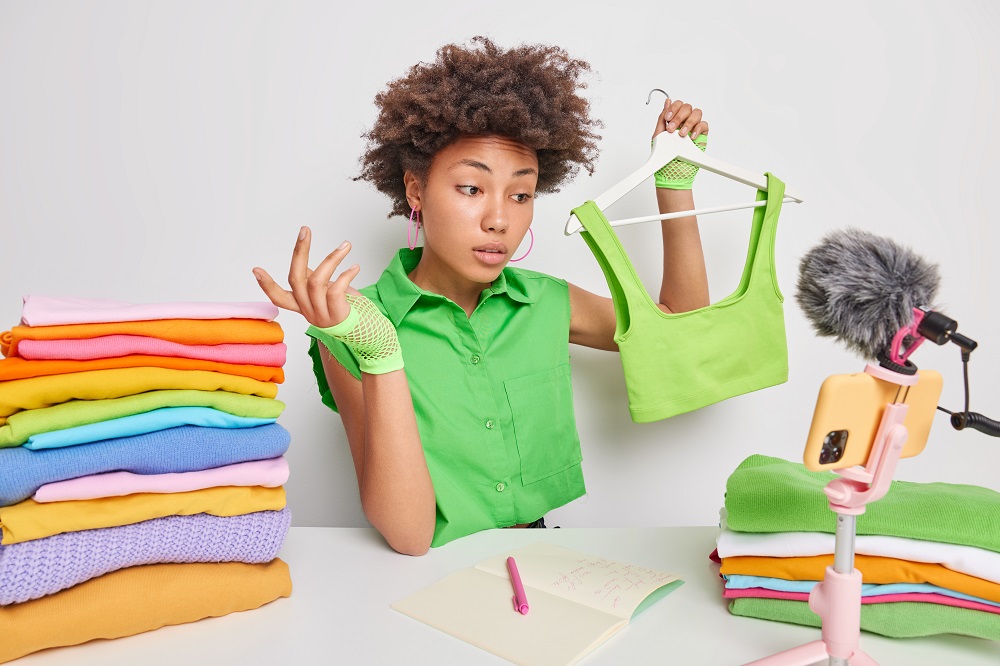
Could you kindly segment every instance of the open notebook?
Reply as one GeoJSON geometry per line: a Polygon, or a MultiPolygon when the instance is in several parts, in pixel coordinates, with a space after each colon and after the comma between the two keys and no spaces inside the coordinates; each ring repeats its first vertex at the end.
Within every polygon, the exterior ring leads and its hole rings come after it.
{"type": "Polygon", "coordinates": [[[566,548],[544,543],[537,543],[518,550],[502,554],[455,573],[391,605],[393,609],[515,663],[525,666],[565,666],[575,663],[625,626],[644,609],[682,584],[677,576],[638,566],[583,554],[566,548]],[[513,591],[506,565],[507,556],[513,556],[516,561],[530,607],[528,615],[516,613],[512,601],[513,591]]]}

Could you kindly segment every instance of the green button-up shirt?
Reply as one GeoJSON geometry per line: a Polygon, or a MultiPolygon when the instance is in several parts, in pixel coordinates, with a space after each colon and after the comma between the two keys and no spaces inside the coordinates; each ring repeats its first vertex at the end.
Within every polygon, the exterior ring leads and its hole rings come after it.
{"type": "MultiPolygon", "coordinates": [[[[421,440],[436,497],[437,515],[432,547],[480,530],[530,522],[586,493],[580,464],[582,457],[574,416],[568,344],[570,313],[568,285],[564,280],[524,269],[506,268],[483,293],[471,317],[449,298],[419,288],[407,277],[422,256],[419,250],[401,249],[375,284],[360,290],[391,320],[397,330],[421,440]]],[[[319,355],[316,339],[312,339],[309,351],[323,402],[336,411],[319,355]]],[[[357,359],[346,345],[338,343],[329,350],[355,377],[361,378],[357,359]]]]}

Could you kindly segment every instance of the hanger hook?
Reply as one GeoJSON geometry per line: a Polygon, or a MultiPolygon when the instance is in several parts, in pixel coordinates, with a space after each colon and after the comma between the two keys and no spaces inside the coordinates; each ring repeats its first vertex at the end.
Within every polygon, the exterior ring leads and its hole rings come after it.
{"type": "Polygon", "coordinates": [[[653,88],[650,92],[647,98],[646,105],[649,105],[653,92],[659,91],[660,92],[664,94],[668,99],[670,98],[669,94],[665,91],[661,89],[657,88],[653,88]]]}

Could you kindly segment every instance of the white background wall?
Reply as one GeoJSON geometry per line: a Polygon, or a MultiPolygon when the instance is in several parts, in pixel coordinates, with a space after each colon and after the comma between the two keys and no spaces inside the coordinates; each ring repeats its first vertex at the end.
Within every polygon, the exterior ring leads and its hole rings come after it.
{"type": "MultiPolygon", "coordinates": [[[[556,43],[594,66],[589,93],[595,115],[605,122],[598,171],[536,201],[535,249],[523,264],[607,295],[602,273],[581,239],[561,234],[569,209],[605,190],[645,159],[656,109],[643,104],[653,86],[702,107],[711,126],[709,150],[727,162],[779,175],[808,199],[802,206],[786,205],[779,228],[777,255],[786,304],[791,369],[789,383],[652,425],[630,422],[618,355],[576,347],[573,358],[576,405],[589,495],[551,515],[550,523],[568,526],[702,525],[715,523],[729,473],[751,452],[799,460],[819,383],[828,374],[861,370],[862,362],[829,340],[815,338],[792,297],[799,257],[828,231],[851,224],[897,238],[941,266],[940,304],[980,346],[972,361],[973,409],[1000,418],[1000,320],[994,308],[998,280],[996,191],[1000,172],[998,85],[1000,10],[994,2],[841,2],[833,4],[713,2],[355,3],[252,1],[232,2],[0,2],[0,325],[16,325],[23,293],[87,296],[139,301],[262,299],[250,269],[258,264],[283,278],[299,225],[312,226],[319,256],[349,238],[362,269],[357,286],[373,282],[405,237],[405,219],[386,220],[387,200],[367,184],[351,182],[363,144],[360,135],[375,119],[372,97],[389,81],[445,44],[485,33],[506,47],[523,42],[556,43]]],[[[280,315],[290,354],[279,397],[289,404],[280,422],[293,434],[289,499],[297,525],[364,526],[347,443],[338,417],[320,405],[305,353],[304,321],[292,312],[280,315]]],[[[972,431],[957,433],[940,414],[925,454],[900,464],[897,478],[985,485],[999,490],[1000,441],[972,431]]],[[[702,226],[714,301],[735,289],[745,252],[750,212],[703,217],[702,226]]],[[[651,290],[658,286],[658,228],[649,224],[625,228],[620,235],[651,290]]],[[[914,360],[945,375],[944,406],[958,408],[963,398],[958,349],[924,346],[914,360]]],[[[753,190],[707,173],[698,177],[696,200],[704,206],[752,200],[753,190]]],[[[611,210],[617,218],[655,212],[651,183],[611,210]]]]}

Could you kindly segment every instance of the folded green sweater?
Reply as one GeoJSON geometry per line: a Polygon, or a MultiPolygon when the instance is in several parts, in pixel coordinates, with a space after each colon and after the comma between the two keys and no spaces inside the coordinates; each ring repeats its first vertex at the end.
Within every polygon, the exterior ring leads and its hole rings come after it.
{"type": "MultiPolygon", "coordinates": [[[[896,602],[863,605],[861,609],[861,630],[895,638],[916,637],[947,633],[959,634],[1000,641],[1000,615],[981,611],[930,603],[914,602],[896,602]]],[[[808,609],[808,602],[748,597],[734,599],[729,605],[731,613],[735,615],[787,622],[816,627],[821,627],[820,617],[808,609]]]]}
{"type": "MultiPolygon", "coordinates": [[[[1000,553],[1000,493],[983,487],[942,483],[921,483],[893,481],[887,495],[870,505],[857,520],[857,534],[895,536],[977,547],[1000,553]]],[[[801,464],[762,455],[752,455],[741,463],[728,480],[725,501],[728,527],[734,531],[765,533],[801,531],[834,533],[836,517],[829,507],[823,487],[837,476],[831,472],[811,472],[801,464]]]]}

